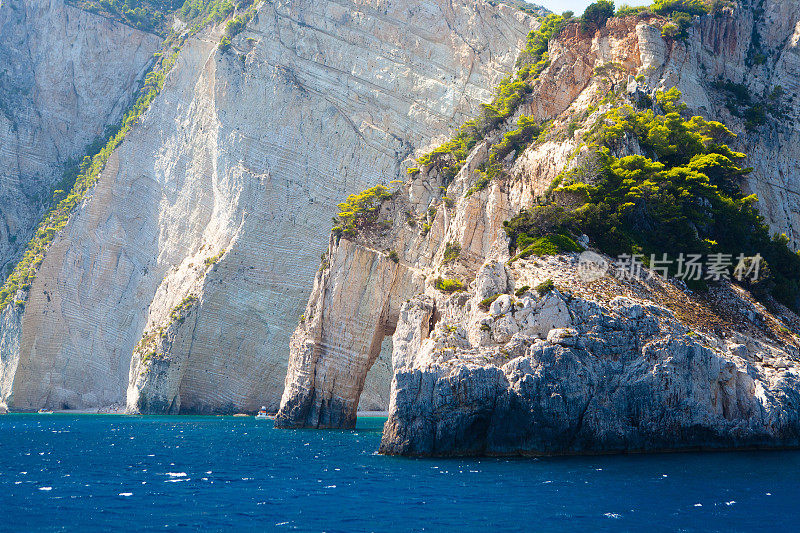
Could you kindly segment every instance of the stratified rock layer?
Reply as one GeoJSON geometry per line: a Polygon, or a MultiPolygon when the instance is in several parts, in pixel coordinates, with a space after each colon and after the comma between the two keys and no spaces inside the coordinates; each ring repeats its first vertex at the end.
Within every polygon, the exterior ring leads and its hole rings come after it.
{"type": "MultiPolygon", "coordinates": [[[[281,0],[257,5],[256,17],[223,54],[217,47],[221,28],[211,29],[188,39],[160,94],[110,160],[92,194],[53,243],[30,290],[27,305],[1,334],[4,360],[19,361],[4,368],[2,396],[15,409],[47,407],[89,408],[125,402],[129,385],[135,389],[139,374],[131,371],[131,353],[144,332],[168,323],[170,311],[187,295],[207,261],[224,253],[204,282],[192,320],[171,333],[172,347],[186,347],[182,372],[163,372],[164,382],[150,388],[167,398],[179,394],[181,412],[223,412],[277,408],[284,381],[290,332],[296,327],[328,237],[331,217],[342,198],[375,183],[393,179],[412,150],[448,133],[492,97],[492,87],[510,71],[535,18],[504,5],[493,6],[486,2],[331,1],[281,0]]],[[[369,408],[384,408],[388,402],[385,391],[369,408]]],[[[388,371],[375,390],[386,390],[388,371]]],[[[128,397],[142,399],[135,390],[128,397]]]]}
{"type": "MultiPolygon", "coordinates": [[[[567,299],[556,290],[543,297],[529,293],[519,298],[507,295],[509,308],[475,312],[479,300],[477,294],[465,302],[452,299],[443,304],[428,297],[417,297],[404,305],[394,338],[395,352],[408,352],[411,357],[395,357],[392,402],[380,449],[382,453],[409,455],[523,455],[800,446],[800,379],[797,346],[761,343],[737,334],[726,341],[712,335],[700,335],[680,322],[670,310],[646,300],[618,297],[602,304],[572,295],[567,299]],[[561,306],[567,313],[561,324],[554,324],[548,307],[561,306]],[[434,308],[443,309],[441,319],[432,331],[428,329],[434,308]],[[486,324],[485,339],[476,338],[475,331],[486,324]]],[[[547,276],[547,266],[524,265],[519,270],[547,276]]],[[[575,259],[557,265],[563,275],[574,269],[575,259]]]]}
{"type": "Polygon", "coordinates": [[[160,44],[157,37],[64,4],[62,0],[20,0],[0,5],[0,164],[0,270],[5,280],[6,269],[26,244],[44,208],[48,208],[54,184],[61,179],[65,161],[83,157],[86,146],[104,133],[105,126],[117,124],[160,44]]]}

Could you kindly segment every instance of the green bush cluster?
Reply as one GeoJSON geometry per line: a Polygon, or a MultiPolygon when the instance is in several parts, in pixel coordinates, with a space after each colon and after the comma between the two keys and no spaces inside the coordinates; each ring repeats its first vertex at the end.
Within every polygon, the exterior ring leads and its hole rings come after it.
{"type": "Polygon", "coordinates": [[[501,163],[492,162],[488,164],[484,163],[477,169],[478,177],[471,187],[466,191],[464,196],[468,197],[475,193],[488,187],[492,180],[502,175],[506,175],[501,163]]]}
{"type": "Polygon", "coordinates": [[[191,21],[199,19],[204,25],[213,22],[218,22],[223,20],[233,13],[235,7],[234,3],[229,0],[185,0],[178,13],[181,19],[185,21],[191,21]]]}
{"type": "Polygon", "coordinates": [[[585,35],[591,35],[604,26],[607,20],[615,15],[614,2],[607,0],[600,0],[589,5],[584,12],[580,19],[580,26],[581,32],[585,35]]]}
{"type": "Polygon", "coordinates": [[[500,142],[492,146],[492,157],[494,161],[498,161],[502,160],[509,154],[527,146],[532,140],[540,135],[542,128],[540,124],[534,119],[525,115],[521,115],[517,122],[517,128],[505,134],[500,142]]]}
{"type": "Polygon", "coordinates": [[[495,294],[495,295],[488,297],[484,299],[479,302],[478,307],[484,311],[488,311],[494,301],[498,299],[502,294],[495,294]]]}
{"type": "MultiPolygon", "coordinates": [[[[745,155],[731,150],[725,142],[735,136],[722,124],[698,116],[688,117],[679,90],[657,93],[657,100],[664,112],[638,111],[628,105],[612,109],[597,123],[601,126],[594,132],[591,146],[597,161],[596,174],[585,182],[561,183],[584,192],[586,200],[582,205],[566,207],[553,203],[524,212],[505,224],[513,247],[519,247],[522,234],[531,239],[555,234],[573,235],[586,232],[601,250],[613,256],[624,253],[675,257],[679,254],[722,254],[754,256],[759,253],[764,259],[770,276],[767,289],[775,298],[795,309],[800,309],[800,256],[788,248],[788,239],[781,235],[771,236],[769,229],[755,207],[756,195],[744,196],[740,191],[740,181],[751,169],[741,166],[745,155]],[[621,148],[625,138],[637,140],[645,154],[617,158],[611,151],[621,148]]],[[[703,282],[694,286],[702,289],[703,282]]]]}
{"type": "Polygon", "coordinates": [[[644,13],[651,12],[647,6],[631,6],[627,4],[621,4],[615,13],[615,17],[622,17],[644,13]]]}
{"type": "Polygon", "coordinates": [[[155,33],[165,36],[170,32],[171,14],[180,7],[179,0],[68,0],[68,3],[82,9],[103,15],[141,30],[155,33]]]}
{"type": "Polygon", "coordinates": [[[204,264],[207,268],[208,267],[215,265],[224,254],[225,250],[224,249],[220,251],[220,252],[213,256],[209,257],[204,260],[204,264]]]}
{"type": "Polygon", "coordinates": [[[19,289],[28,290],[33,282],[47,250],[58,232],[65,227],[71,214],[83,200],[86,194],[96,183],[111,154],[123,140],[163,87],[165,78],[177,59],[180,48],[176,47],[168,56],[163,56],[146,76],[145,81],[133,105],[124,115],[120,125],[112,131],[116,131],[93,157],[85,157],[74,174],[74,181],[68,194],[62,198],[62,194],[55,195],[53,205],[40,222],[22,257],[4,283],[0,292],[0,312],[10,303],[19,289]]]}
{"type": "Polygon", "coordinates": [[[182,323],[185,319],[186,315],[192,306],[198,301],[198,297],[194,295],[188,295],[177,305],[170,311],[168,326],[174,323],[182,323]]]}
{"type": "Polygon", "coordinates": [[[698,15],[703,15],[709,13],[709,8],[707,4],[704,0],[655,0],[650,9],[655,13],[664,16],[670,15],[681,12],[691,16],[698,15]]]}
{"type": "Polygon", "coordinates": [[[552,279],[548,279],[541,283],[536,286],[534,290],[541,296],[543,296],[555,289],[555,285],[552,279]]]}
{"type": "Polygon", "coordinates": [[[223,36],[220,40],[219,49],[223,52],[227,51],[231,46],[231,39],[243,31],[248,23],[255,17],[256,12],[255,7],[251,7],[242,13],[238,14],[226,23],[223,36]]]}
{"type": "Polygon", "coordinates": [[[212,22],[220,22],[233,13],[235,9],[246,7],[253,0],[243,0],[235,2],[228,0],[173,0],[67,0],[68,3],[85,10],[101,14],[142,30],[152,32],[165,37],[170,34],[173,14],[177,15],[182,21],[193,23],[192,31],[199,29],[212,22]]]}
{"type": "Polygon", "coordinates": [[[462,291],[465,289],[465,285],[460,280],[456,279],[451,279],[439,277],[434,281],[434,287],[438,290],[442,292],[450,294],[458,291],[462,291]]]}
{"type": "Polygon", "coordinates": [[[360,193],[350,195],[345,202],[338,204],[339,211],[338,216],[334,218],[335,225],[332,230],[337,237],[345,236],[350,237],[355,236],[357,230],[373,226],[377,223],[381,205],[384,201],[392,197],[392,194],[385,185],[377,185],[360,193]]]}
{"type": "Polygon", "coordinates": [[[526,46],[521,52],[517,61],[518,70],[515,78],[507,77],[500,83],[495,97],[490,104],[482,104],[479,116],[462,125],[451,140],[417,159],[421,166],[433,165],[441,174],[444,184],[448,185],[461,168],[472,148],[490,132],[512,115],[523,101],[526,94],[531,92],[531,82],[548,66],[547,51],[548,42],[562,29],[564,18],[557,15],[550,15],[543,19],[541,27],[528,35],[526,46]]]}
{"type": "Polygon", "coordinates": [[[461,252],[461,245],[457,242],[451,241],[446,243],[444,252],[443,257],[443,262],[448,263],[456,260],[459,256],[461,252]]]}
{"type": "Polygon", "coordinates": [[[578,244],[569,236],[563,233],[552,234],[537,238],[533,238],[523,233],[517,241],[521,243],[521,250],[512,260],[529,257],[532,255],[540,256],[556,255],[561,253],[578,252],[582,250],[578,244]]]}

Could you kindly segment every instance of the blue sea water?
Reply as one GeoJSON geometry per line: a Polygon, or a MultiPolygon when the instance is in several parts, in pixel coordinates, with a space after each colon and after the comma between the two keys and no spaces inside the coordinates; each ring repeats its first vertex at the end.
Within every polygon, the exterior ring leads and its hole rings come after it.
{"type": "Polygon", "coordinates": [[[187,530],[420,531],[457,530],[461,532],[507,530],[569,531],[626,530],[673,531],[797,531],[800,526],[800,452],[758,452],[510,459],[408,459],[376,455],[383,419],[361,418],[355,431],[275,430],[269,421],[229,417],[137,417],[53,414],[0,416],[0,530],[187,530]]]}

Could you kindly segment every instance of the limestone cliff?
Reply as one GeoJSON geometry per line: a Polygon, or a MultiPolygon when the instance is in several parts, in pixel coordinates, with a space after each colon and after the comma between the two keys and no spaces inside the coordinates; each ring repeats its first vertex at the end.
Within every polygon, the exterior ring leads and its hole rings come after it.
{"type": "MultiPolygon", "coordinates": [[[[187,39],[161,93],[110,159],[95,189],[50,246],[23,307],[8,306],[0,333],[2,399],[15,409],[99,407],[131,401],[128,409],[162,411],[180,405],[180,412],[225,412],[277,407],[285,374],[289,336],[297,324],[328,237],[327,227],[340,198],[371,184],[393,179],[412,150],[440,140],[491,97],[493,86],[510,71],[535,18],[506,5],[483,2],[333,1],[278,0],[256,4],[255,16],[224,52],[218,46],[223,26],[211,27],[187,39]],[[130,356],[141,338],[161,329],[168,332],[168,343],[157,349],[159,364],[142,368],[140,355],[130,356]],[[188,320],[170,324],[170,312],[191,293],[198,298],[188,320]],[[142,375],[180,360],[179,370],[142,375]],[[205,272],[207,262],[215,260],[214,268],[205,272]]],[[[366,407],[379,408],[387,406],[389,376],[386,364],[366,407]]]]}
{"type": "MultiPolygon", "coordinates": [[[[530,93],[515,113],[476,145],[452,182],[436,165],[412,169],[410,179],[382,199],[370,222],[332,240],[302,322],[293,336],[285,390],[276,424],[280,427],[351,427],[364,374],[375,356],[377,338],[393,334],[393,376],[389,417],[380,450],[384,453],[414,455],[569,453],[798,445],[800,437],[799,317],[774,301],[768,310],[739,287],[726,282],[697,294],[678,282],[653,279],[620,281],[612,276],[587,282],[579,276],[577,253],[530,260],[512,258],[503,222],[536,203],[564,170],[591,167],[584,140],[603,125],[616,100],[646,107],[659,90],[678,87],[692,112],[729,123],[738,135],[733,144],[753,155],[746,162],[754,167],[741,186],[759,194],[759,206],[774,230],[786,233],[796,248],[797,139],[800,132],[800,100],[797,95],[800,13],[797,4],[765,0],[756,10],[748,3],[722,13],[695,18],[685,40],[662,37],[663,18],[649,14],[612,19],[594,35],[583,35],[576,24],[568,25],[549,46],[549,64],[531,84],[530,93]],[[512,150],[493,179],[484,172],[491,153],[523,114],[544,123],[544,130],[517,153],[512,150]],[[781,111],[750,124],[727,93],[736,84],[747,84],[755,102],[763,102],[781,85],[781,111]],[[363,305],[374,293],[380,305],[363,305]]],[[[641,153],[642,148],[627,136],[619,154],[641,153]]]]}
{"type": "Polygon", "coordinates": [[[13,261],[26,244],[43,210],[50,202],[54,186],[61,178],[65,163],[71,159],[80,160],[87,146],[97,137],[103,136],[105,127],[116,124],[127,107],[160,42],[158,37],[65,5],[62,0],[23,0],[0,3],[0,186],[0,271],[4,280],[13,261]]]}

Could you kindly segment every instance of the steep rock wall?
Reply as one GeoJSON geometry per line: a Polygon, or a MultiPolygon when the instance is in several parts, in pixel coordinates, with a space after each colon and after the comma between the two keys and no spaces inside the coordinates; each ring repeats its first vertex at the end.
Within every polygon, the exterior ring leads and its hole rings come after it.
{"type": "Polygon", "coordinates": [[[158,98],[111,159],[94,192],[50,249],[34,284],[19,326],[19,361],[12,387],[2,392],[14,408],[62,407],[85,408],[124,402],[131,369],[131,353],[143,332],[167,323],[170,311],[185,297],[204,261],[225,253],[205,279],[191,328],[174,331],[174,345],[191,347],[179,381],[167,384],[171,391],[178,387],[182,412],[225,412],[277,407],[283,385],[289,336],[299,320],[337,202],[349,193],[398,175],[401,163],[415,147],[426,145],[475,112],[479,103],[491,99],[491,88],[510,70],[534,19],[511,8],[480,2],[315,2],[296,0],[260,4],[255,19],[224,54],[216,48],[220,34],[213,29],[189,39],[158,98]]]}
{"type": "Polygon", "coordinates": [[[116,123],[129,103],[160,42],[158,37],[66,5],[60,0],[23,0],[1,3],[0,8],[0,147],[0,271],[4,279],[9,267],[30,238],[32,230],[49,201],[53,186],[61,178],[64,163],[71,158],[81,158],[88,144],[103,134],[106,126],[116,123]]]}

